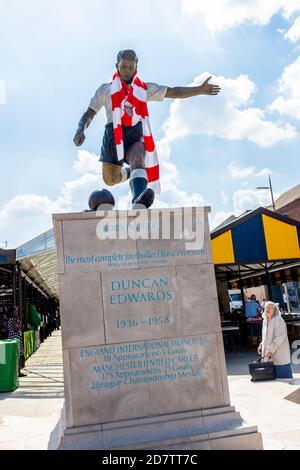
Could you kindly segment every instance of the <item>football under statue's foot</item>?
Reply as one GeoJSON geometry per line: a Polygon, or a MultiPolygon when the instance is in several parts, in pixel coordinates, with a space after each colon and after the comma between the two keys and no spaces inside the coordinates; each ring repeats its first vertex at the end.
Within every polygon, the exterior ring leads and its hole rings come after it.
{"type": "Polygon", "coordinates": [[[139,196],[132,201],[132,209],[135,209],[148,208],[152,205],[154,201],[155,195],[154,191],[150,188],[146,188],[139,196]]]}

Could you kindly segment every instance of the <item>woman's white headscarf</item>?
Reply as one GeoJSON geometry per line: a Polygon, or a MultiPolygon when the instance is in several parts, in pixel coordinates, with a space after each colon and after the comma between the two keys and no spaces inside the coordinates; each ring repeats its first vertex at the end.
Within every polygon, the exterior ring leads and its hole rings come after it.
{"type": "Polygon", "coordinates": [[[279,304],[271,301],[267,301],[265,304],[264,308],[264,312],[262,316],[263,318],[267,318],[265,313],[266,309],[267,306],[269,305],[273,306],[274,311],[273,316],[273,317],[277,315],[280,316],[281,314],[280,310],[279,309],[279,304]]]}

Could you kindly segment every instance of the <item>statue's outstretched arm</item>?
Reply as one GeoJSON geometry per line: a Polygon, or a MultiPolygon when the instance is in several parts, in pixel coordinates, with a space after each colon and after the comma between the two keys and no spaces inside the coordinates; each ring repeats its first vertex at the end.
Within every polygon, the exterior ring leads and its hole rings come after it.
{"type": "Polygon", "coordinates": [[[85,129],[89,126],[96,113],[93,109],[89,108],[87,110],[82,116],[78,124],[78,128],[74,137],[73,141],[76,146],[81,146],[85,139],[85,135],[84,133],[85,129]]]}
{"type": "Polygon", "coordinates": [[[216,95],[220,92],[221,88],[217,85],[210,84],[208,83],[211,77],[207,78],[202,85],[191,87],[174,87],[172,88],[168,87],[166,95],[167,98],[171,98],[175,99],[182,98],[186,98],[199,95],[216,95]]]}

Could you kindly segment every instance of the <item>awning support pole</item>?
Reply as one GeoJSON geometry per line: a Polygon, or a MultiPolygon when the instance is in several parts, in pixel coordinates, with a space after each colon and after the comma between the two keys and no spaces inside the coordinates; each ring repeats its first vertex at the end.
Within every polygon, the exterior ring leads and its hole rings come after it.
{"type": "Polygon", "coordinates": [[[267,269],[265,269],[266,277],[267,286],[269,299],[271,301],[273,301],[273,297],[271,284],[270,279],[269,273],[267,269]]]}
{"type": "Polygon", "coordinates": [[[241,277],[240,270],[240,266],[238,267],[239,271],[239,287],[241,291],[242,301],[243,310],[244,316],[246,313],[246,307],[245,303],[244,288],[243,281],[241,277]]]}
{"type": "Polygon", "coordinates": [[[17,292],[16,283],[16,264],[13,264],[13,270],[12,275],[13,275],[12,279],[13,285],[13,305],[15,306],[17,305],[17,301],[16,290],[17,292]]]}
{"type": "Polygon", "coordinates": [[[287,285],[285,282],[283,285],[286,298],[286,302],[288,313],[289,314],[293,313],[292,312],[290,304],[289,294],[288,293],[287,285]]]}

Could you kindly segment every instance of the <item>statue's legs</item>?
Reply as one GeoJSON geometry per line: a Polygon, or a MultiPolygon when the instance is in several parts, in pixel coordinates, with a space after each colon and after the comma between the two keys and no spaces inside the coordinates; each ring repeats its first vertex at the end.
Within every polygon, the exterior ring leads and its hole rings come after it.
{"type": "Polygon", "coordinates": [[[125,181],[129,178],[130,174],[130,170],[129,169],[114,163],[103,162],[102,165],[102,173],[105,184],[112,186],[116,184],[118,184],[125,181]]]}
{"type": "Polygon", "coordinates": [[[130,166],[130,180],[129,182],[132,194],[132,205],[143,205],[147,208],[151,206],[154,200],[154,191],[147,187],[148,181],[147,177],[147,173],[145,169],[145,153],[146,155],[144,144],[143,142],[135,142],[132,146],[131,145],[126,153],[126,158],[130,166]]]}
{"type": "Polygon", "coordinates": [[[144,142],[138,141],[131,145],[127,150],[124,161],[129,164],[129,168],[125,168],[119,164],[107,162],[102,162],[102,169],[103,179],[106,184],[110,186],[126,181],[129,177],[129,183],[132,194],[132,205],[143,205],[147,208],[151,206],[154,200],[154,191],[147,187],[148,182],[147,175],[145,168],[145,151],[144,142]]]}

